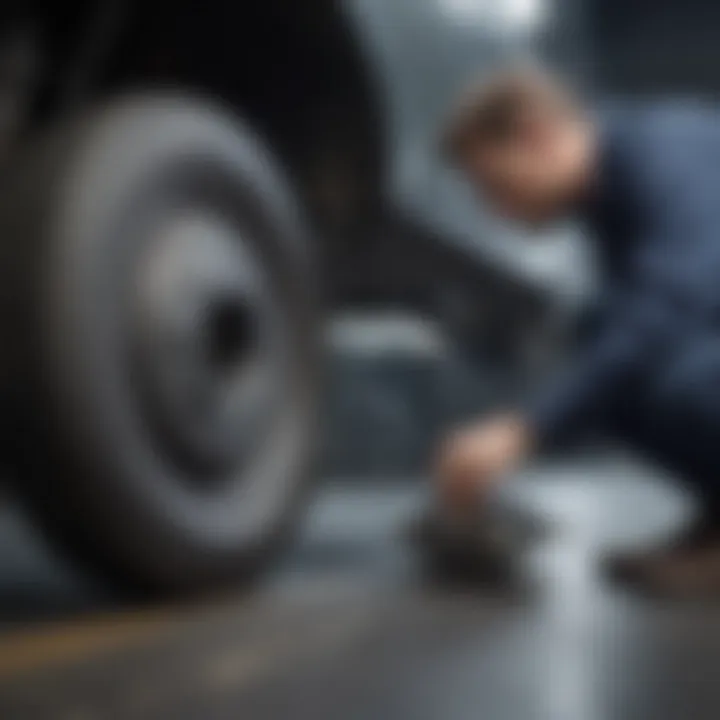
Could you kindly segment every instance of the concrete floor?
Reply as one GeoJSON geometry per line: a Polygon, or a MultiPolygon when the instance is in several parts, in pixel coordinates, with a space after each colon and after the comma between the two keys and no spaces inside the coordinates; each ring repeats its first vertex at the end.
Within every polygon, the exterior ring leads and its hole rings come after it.
{"type": "Polygon", "coordinates": [[[217,598],[202,605],[150,608],[118,607],[97,591],[77,583],[39,553],[10,512],[0,522],[0,694],[1,720],[129,718],[292,720],[473,720],[718,720],[720,710],[720,608],[660,605],[603,587],[595,575],[593,561],[608,544],[642,543],[667,532],[686,518],[689,507],[655,477],[623,459],[595,458],[533,468],[518,486],[519,498],[555,518],[559,534],[527,558],[527,572],[535,587],[524,595],[459,594],[427,587],[397,533],[422,498],[416,483],[388,485],[332,484],[321,494],[296,549],[273,577],[252,596],[217,598]]]}

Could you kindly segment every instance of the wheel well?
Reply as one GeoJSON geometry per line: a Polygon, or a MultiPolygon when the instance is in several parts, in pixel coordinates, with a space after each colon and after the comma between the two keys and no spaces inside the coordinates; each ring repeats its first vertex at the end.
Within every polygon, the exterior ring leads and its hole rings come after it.
{"type": "Polygon", "coordinates": [[[313,216],[329,229],[356,229],[378,209],[382,159],[381,121],[375,89],[352,23],[335,0],[317,0],[308,3],[295,0],[266,0],[242,4],[228,0],[205,1],[199,14],[195,0],[181,0],[169,14],[164,7],[148,10],[140,3],[131,8],[101,86],[106,90],[123,86],[165,84],[202,90],[229,104],[264,136],[293,178],[313,216]]]}
{"type": "MultiPolygon", "coordinates": [[[[131,88],[169,86],[199,91],[229,104],[265,138],[296,183],[314,217],[325,227],[344,230],[357,228],[378,209],[382,170],[382,125],[376,91],[352,21],[336,0],[262,0],[240,3],[233,0],[205,0],[199,12],[196,0],[178,0],[172,5],[131,0],[74,0],[60,4],[45,0],[31,10],[17,10],[5,27],[20,25],[33,31],[41,67],[35,79],[35,98],[30,114],[32,125],[53,119],[96,97],[131,88]]],[[[0,40],[13,33],[3,32],[0,40]]]]}

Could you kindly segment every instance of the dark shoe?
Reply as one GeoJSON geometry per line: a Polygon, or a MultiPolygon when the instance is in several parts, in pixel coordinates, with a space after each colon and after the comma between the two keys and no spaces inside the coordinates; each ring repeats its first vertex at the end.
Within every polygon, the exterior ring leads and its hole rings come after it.
{"type": "Polygon", "coordinates": [[[706,514],[691,524],[676,536],[652,549],[642,551],[611,553],[602,560],[603,574],[613,581],[624,584],[648,587],[657,581],[662,583],[664,579],[681,575],[692,566],[696,566],[699,559],[706,554],[712,554],[720,548],[720,517],[716,514],[706,514]]]}
{"type": "Polygon", "coordinates": [[[720,600],[720,538],[711,546],[706,545],[702,548],[689,551],[648,567],[641,576],[637,585],[638,589],[647,594],[662,597],[687,600],[720,600]]]}

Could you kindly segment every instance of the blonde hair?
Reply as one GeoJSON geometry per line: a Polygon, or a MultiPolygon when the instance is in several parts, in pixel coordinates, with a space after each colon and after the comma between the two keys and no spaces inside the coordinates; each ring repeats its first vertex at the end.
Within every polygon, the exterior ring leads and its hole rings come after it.
{"type": "Polygon", "coordinates": [[[524,65],[496,72],[489,77],[477,82],[464,92],[446,120],[441,137],[441,149],[448,160],[455,162],[461,159],[468,146],[480,143],[499,144],[512,140],[524,120],[530,115],[538,113],[564,114],[577,112],[579,107],[573,92],[563,81],[537,66],[524,65]]]}

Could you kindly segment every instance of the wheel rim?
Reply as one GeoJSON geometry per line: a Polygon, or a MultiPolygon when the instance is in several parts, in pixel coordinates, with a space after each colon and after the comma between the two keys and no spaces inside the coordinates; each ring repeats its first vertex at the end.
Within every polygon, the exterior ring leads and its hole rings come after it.
{"type": "Polygon", "coordinates": [[[218,215],[198,210],[186,210],[160,222],[151,234],[137,266],[134,288],[132,329],[135,363],[145,419],[164,451],[177,463],[191,470],[189,477],[200,478],[203,483],[239,473],[277,412],[283,374],[280,365],[281,326],[271,290],[271,278],[254,251],[252,240],[218,215]]]}

